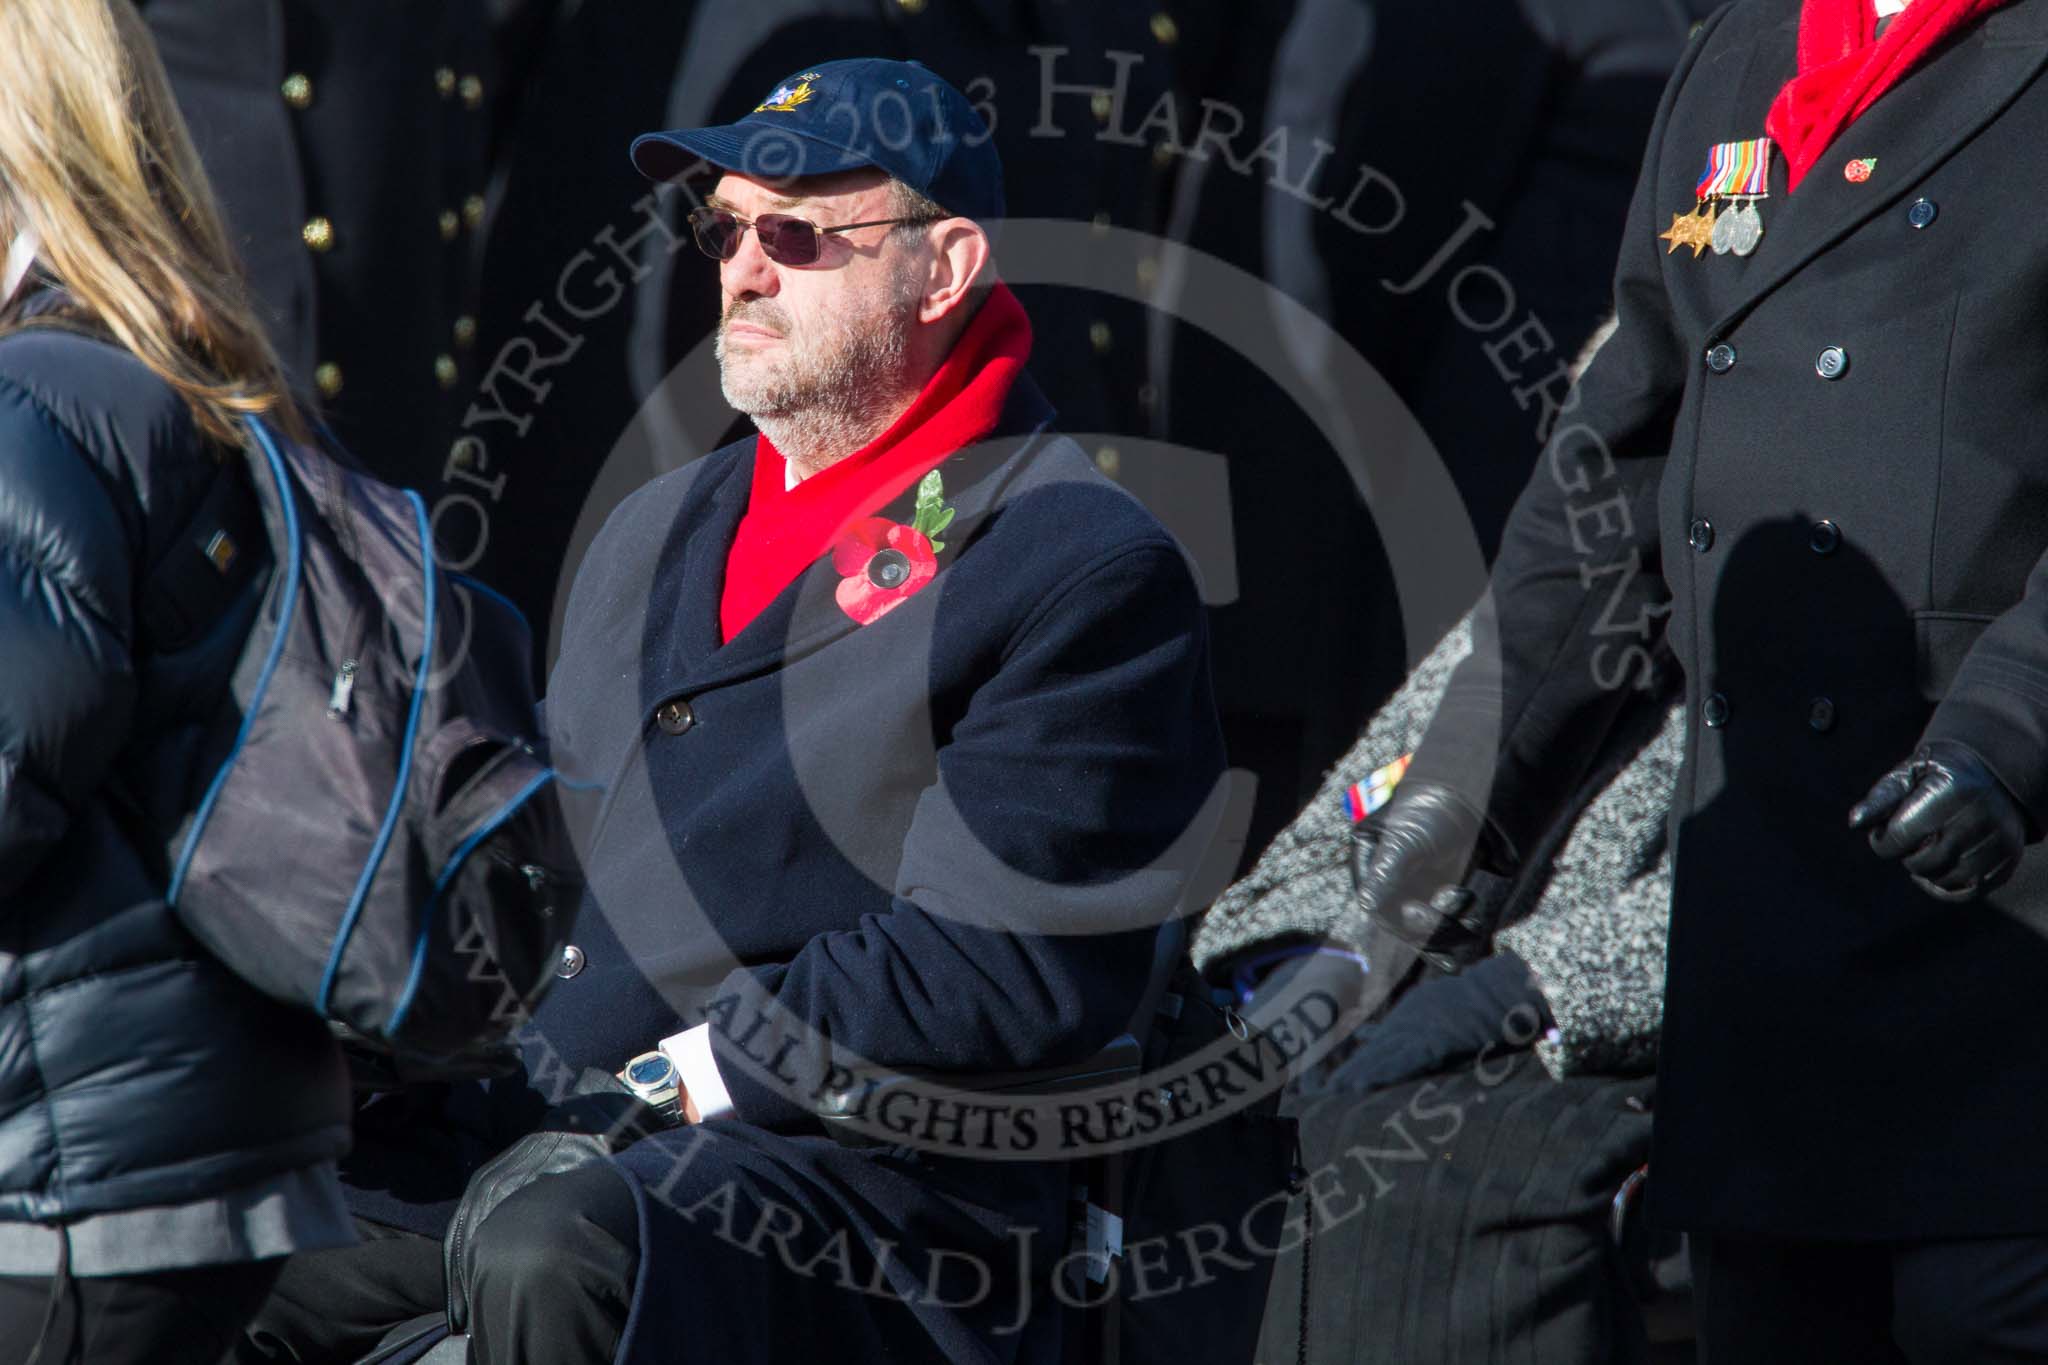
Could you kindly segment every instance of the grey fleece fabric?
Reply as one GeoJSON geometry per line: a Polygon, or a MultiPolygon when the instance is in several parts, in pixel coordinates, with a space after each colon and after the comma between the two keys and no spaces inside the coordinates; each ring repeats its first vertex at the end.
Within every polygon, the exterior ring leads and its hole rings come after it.
{"type": "MultiPolygon", "coordinates": [[[[1654,1070],[1661,1015],[1670,883],[1664,824],[1682,758],[1682,708],[1673,703],[1660,731],[1581,812],[1542,881],[1533,911],[1499,934],[1498,945],[1528,961],[1559,1025],[1557,1036],[1537,1045],[1541,1061],[1553,1075],[1634,1075],[1654,1070]]],[[[1454,667],[1471,650],[1469,616],[1438,644],[1370,721],[1358,743],[1339,760],[1305,810],[1270,844],[1248,875],[1221,894],[1198,927],[1191,952],[1203,971],[1269,942],[1309,937],[1361,942],[1364,925],[1352,900],[1345,790],[1417,745],[1454,667]]]]}

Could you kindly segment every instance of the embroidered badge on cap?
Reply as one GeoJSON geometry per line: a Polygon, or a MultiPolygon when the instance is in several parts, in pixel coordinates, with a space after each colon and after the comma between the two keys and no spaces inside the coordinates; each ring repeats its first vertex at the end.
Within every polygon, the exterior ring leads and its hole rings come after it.
{"type": "Polygon", "coordinates": [[[812,99],[816,92],[811,83],[820,78],[821,73],[813,71],[799,76],[794,83],[786,83],[773,90],[764,102],[756,106],[753,112],[789,112],[812,99]]]}

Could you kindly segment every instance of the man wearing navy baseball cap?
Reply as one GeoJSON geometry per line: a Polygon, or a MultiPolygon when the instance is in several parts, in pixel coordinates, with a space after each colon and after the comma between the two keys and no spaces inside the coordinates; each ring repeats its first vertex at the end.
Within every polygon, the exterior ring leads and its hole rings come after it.
{"type": "MultiPolygon", "coordinates": [[[[389,1291],[408,1246],[392,1234],[288,1269],[279,1294],[336,1359],[369,1345],[337,1327],[446,1306],[476,1362],[1058,1359],[1072,1157],[1086,1156],[1086,1134],[1018,1115],[1013,1086],[1104,1076],[1100,1055],[1141,1016],[1159,939],[1208,843],[1223,771],[1202,603],[1180,547],[1066,437],[1024,367],[1033,339],[1022,305],[994,275],[990,233],[1003,211],[1002,173],[986,127],[956,90],[916,63],[851,59],[791,72],[735,125],[649,134],[632,144],[635,165],[658,181],[722,172],[689,220],[696,243],[719,269],[721,386],[759,432],[641,487],[613,512],[578,569],[546,702],[554,763],[599,810],[581,843],[590,891],[553,991],[523,1031],[527,1083],[494,1086],[495,1113],[523,1112],[525,1132],[474,1175],[451,1216],[383,1218],[444,1241],[446,1275],[417,1277],[419,1302],[362,1306],[389,1291]]],[[[258,1329],[289,1343],[280,1310],[258,1329]]],[[[389,1188],[430,1189],[416,1170],[389,1188]]]]}

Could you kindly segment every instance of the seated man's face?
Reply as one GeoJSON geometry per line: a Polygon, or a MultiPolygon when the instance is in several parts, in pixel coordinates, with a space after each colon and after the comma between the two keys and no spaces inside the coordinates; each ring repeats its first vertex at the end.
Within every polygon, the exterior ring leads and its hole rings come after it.
{"type": "MultiPolygon", "coordinates": [[[[929,248],[921,234],[874,225],[823,237],[815,264],[785,265],[768,258],[755,231],[744,232],[736,255],[720,265],[722,313],[716,347],[724,395],[736,409],[760,420],[840,412],[851,416],[899,394],[905,383],[907,338],[915,325],[929,248]]],[[[774,212],[806,219],[821,228],[899,217],[887,180],[877,171],[859,170],[782,182],[765,182],[732,172],[723,176],[707,202],[749,220],[774,212]]]]}

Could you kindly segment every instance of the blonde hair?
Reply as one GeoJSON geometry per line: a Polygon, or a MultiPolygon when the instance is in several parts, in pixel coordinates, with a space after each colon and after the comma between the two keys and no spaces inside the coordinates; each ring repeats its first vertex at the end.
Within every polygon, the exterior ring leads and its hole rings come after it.
{"type": "Polygon", "coordinates": [[[67,309],[23,322],[0,323],[0,333],[50,318],[101,327],[184,398],[202,431],[229,445],[240,444],[242,417],[262,413],[296,438],[306,433],[278,359],[256,314],[207,180],[174,100],[153,41],[130,0],[0,0],[0,219],[11,233],[30,228],[40,239],[39,259],[71,297],[67,309]]]}

